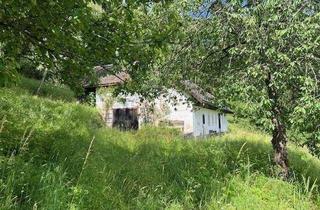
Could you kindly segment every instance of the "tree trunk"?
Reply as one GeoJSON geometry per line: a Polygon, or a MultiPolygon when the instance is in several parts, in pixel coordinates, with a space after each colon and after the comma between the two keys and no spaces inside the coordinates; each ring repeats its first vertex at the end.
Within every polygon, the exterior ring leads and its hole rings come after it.
{"type": "Polygon", "coordinates": [[[274,160],[277,165],[281,167],[281,171],[282,170],[280,175],[285,179],[287,179],[289,174],[289,165],[287,147],[287,139],[285,126],[281,123],[281,120],[280,120],[275,117],[272,120],[274,127],[272,135],[272,140],[271,140],[274,151],[274,160]]]}
{"type": "Polygon", "coordinates": [[[287,147],[287,142],[286,129],[284,124],[283,123],[282,118],[282,114],[280,106],[278,100],[278,96],[276,88],[274,87],[274,83],[273,78],[271,73],[268,73],[268,76],[265,82],[266,82],[267,89],[268,95],[269,98],[272,103],[271,107],[272,117],[272,122],[274,127],[273,129],[271,142],[274,150],[274,160],[277,165],[281,167],[281,171],[282,170],[280,175],[285,179],[287,179],[289,174],[289,165],[287,147]]]}

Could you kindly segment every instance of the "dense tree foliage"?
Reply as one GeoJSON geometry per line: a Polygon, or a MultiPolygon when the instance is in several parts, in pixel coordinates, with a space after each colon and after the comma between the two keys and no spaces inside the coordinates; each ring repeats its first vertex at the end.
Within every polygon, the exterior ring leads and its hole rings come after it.
{"type": "MultiPolygon", "coordinates": [[[[157,50],[166,41],[165,37],[173,35],[169,20],[170,16],[169,7],[165,1],[157,3],[159,1],[135,1],[131,0],[123,1],[114,0],[110,1],[98,0],[93,1],[89,0],[73,1],[60,0],[56,1],[42,1],[32,0],[28,1],[4,0],[0,2],[0,59],[1,83],[6,83],[16,79],[18,70],[29,76],[48,78],[70,85],[74,90],[79,91],[82,84],[81,81],[92,74],[93,67],[97,65],[114,64],[117,68],[113,71],[119,71],[119,68],[134,69],[129,67],[135,64],[141,71],[150,65],[152,58],[157,55],[157,50]]],[[[131,75],[138,75],[135,70],[131,75]]]]}
{"type": "Polygon", "coordinates": [[[93,65],[113,64],[113,69],[108,69],[108,73],[114,73],[125,70],[129,73],[132,79],[130,83],[126,83],[124,87],[118,91],[138,91],[143,95],[147,97],[151,94],[154,85],[150,84],[143,86],[143,81],[155,79],[150,70],[154,69],[157,64],[166,54],[165,50],[176,40],[180,33],[176,33],[177,29],[181,26],[181,18],[179,14],[181,4],[172,2],[164,2],[159,3],[147,1],[147,3],[142,3],[138,1],[127,1],[125,5],[116,1],[113,3],[108,3],[102,4],[100,13],[90,24],[90,28],[86,34],[86,38],[92,45],[88,48],[89,54],[93,54],[92,61],[93,65]],[[113,8],[111,14],[108,8],[113,8]]]}
{"type": "Polygon", "coordinates": [[[12,79],[16,76],[16,72],[20,66],[27,62],[31,63],[31,65],[43,71],[54,69],[55,75],[63,80],[67,78],[73,78],[78,76],[84,72],[82,67],[85,62],[83,55],[84,44],[81,40],[81,32],[85,29],[87,22],[91,19],[90,8],[87,6],[89,1],[66,1],[62,0],[56,1],[39,1],[33,0],[27,1],[3,0],[0,5],[0,25],[1,35],[0,33],[1,54],[0,58],[1,78],[2,82],[12,79]]]}

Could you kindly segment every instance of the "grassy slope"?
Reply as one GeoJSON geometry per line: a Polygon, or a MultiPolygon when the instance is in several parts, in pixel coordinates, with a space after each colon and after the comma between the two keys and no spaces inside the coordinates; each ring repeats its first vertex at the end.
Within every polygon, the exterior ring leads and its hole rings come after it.
{"type": "MultiPolygon", "coordinates": [[[[68,87],[60,85],[59,86],[48,83],[43,83],[39,91],[38,96],[48,98],[54,100],[59,100],[67,102],[72,102],[76,101],[75,98],[75,94],[68,87]]],[[[19,92],[23,91],[32,95],[36,93],[37,93],[38,89],[41,84],[41,82],[37,80],[29,78],[21,77],[20,76],[20,80],[17,83],[16,87],[10,87],[13,89],[17,89],[15,90],[19,92]]]]}
{"type": "Polygon", "coordinates": [[[214,137],[205,141],[181,139],[174,131],[166,129],[145,128],[135,133],[124,133],[114,130],[102,128],[102,124],[96,111],[89,107],[31,96],[25,91],[1,88],[0,94],[0,209],[29,209],[37,207],[39,209],[66,209],[66,207],[84,209],[190,209],[194,208],[225,209],[313,209],[320,208],[318,189],[313,187],[312,182],[320,177],[320,162],[301,149],[290,147],[290,160],[294,176],[291,182],[284,182],[274,178],[275,170],[271,165],[271,149],[267,135],[244,129],[242,125],[232,125],[230,134],[214,137]],[[93,145],[89,154],[88,148],[94,136],[93,145]],[[301,177],[310,177],[310,181],[306,178],[301,177]]]}

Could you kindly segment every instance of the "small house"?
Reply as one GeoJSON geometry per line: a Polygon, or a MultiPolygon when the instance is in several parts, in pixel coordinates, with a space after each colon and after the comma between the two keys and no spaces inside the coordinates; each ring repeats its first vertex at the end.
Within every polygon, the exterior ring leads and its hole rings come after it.
{"type": "Polygon", "coordinates": [[[187,87],[185,92],[179,92],[173,89],[169,89],[166,94],[161,95],[152,101],[141,100],[138,94],[130,95],[121,95],[114,98],[109,90],[113,87],[122,84],[125,80],[129,79],[129,75],[123,72],[117,74],[100,77],[97,84],[85,87],[87,93],[93,94],[96,106],[99,110],[107,126],[118,128],[122,130],[138,129],[144,124],[162,125],[176,128],[180,130],[183,135],[196,137],[214,134],[223,133],[228,131],[228,123],[226,115],[232,112],[228,109],[220,109],[209,100],[213,97],[210,94],[206,93],[194,84],[185,80],[184,84],[187,87]]]}

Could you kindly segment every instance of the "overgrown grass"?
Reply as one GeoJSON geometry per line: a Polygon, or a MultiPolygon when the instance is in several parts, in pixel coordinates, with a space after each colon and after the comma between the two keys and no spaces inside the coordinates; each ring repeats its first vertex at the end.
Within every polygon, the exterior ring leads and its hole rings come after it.
{"type": "Polygon", "coordinates": [[[59,100],[67,102],[73,102],[77,99],[75,99],[75,95],[74,93],[70,88],[63,85],[56,85],[49,83],[43,83],[38,93],[38,89],[41,83],[41,81],[24,77],[20,77],[20,81],[19,79],[15,87],[10,87],[15,89],[20,92],[24,91],[32,95],[36,95],[54,100],[59,100]]]}
{"type": "Polygon", "coordinates": [[[290,145],[290,159],[292,171],[292,180],[285,182],[276,178],[277,171],[272,165],[272,151],[269,141],[269,135],[241,128],[237,125],[232,125],[230,133],[204,140],[184,139],[173,129],[146,127],[137,132],[122,132],[115,130],[104,128],[97,112],[92,108],[72,103],[65,103],[32,96],[25,92],[1,88],[0,96],[0,209],[172,209],[320,209],[319,195],[316,181],[320,176],[320,161],[301,149],[290,145]]]}

